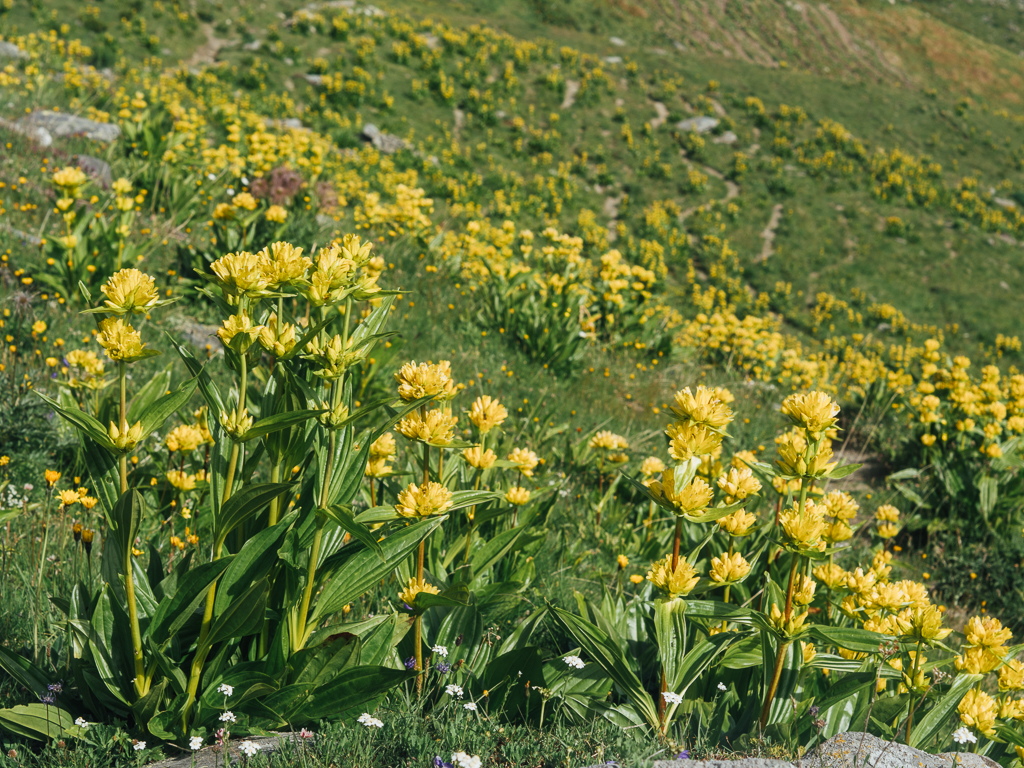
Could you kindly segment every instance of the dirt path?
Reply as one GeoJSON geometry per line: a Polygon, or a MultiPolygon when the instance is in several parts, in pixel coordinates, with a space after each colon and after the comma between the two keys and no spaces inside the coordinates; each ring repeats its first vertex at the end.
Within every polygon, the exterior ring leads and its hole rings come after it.
{"type": "Polygon", "coordinates": [[[213,64],[220,49],[234,44],[235,41],[217,38],[212,27],[209,23],[201,23],[200,30],[205,34],[206,42],[199,46],[190,58],[186,63],[187,66],[199,66],[205,64],[213,64]]]}
{"type": "Polygon", "coordinates": [[[460,138],[460,134],[465,122],[465,113],[457,107],[453,111],[453,137],[456,141],[460,138]]]}
{"type": "MultiPolygon", "coordinates": [[[[726,189],[726,196],[718,200],[717,203],[722,204],[729,202],[739,196],[740,192],[740,187],[734,182],[725,178],[721,172],[709,166],[699,166],[703,172],[724,182],[726,189]]],[[[699,206],[695,206],[680,212],[678,219],[681,222],[693,214],[699,206]]],[[[683,159],[689,168],[696,167],[684,157],[683,159]]]]}
{"type": "Polygon", "coordinates": [[[759,263],[768,259],[772,253],[776,230],[781,219],[783,208],[783,204],[776,204],[773,209],[767,225],[760,235],[765,242],[759,255],[754,259],[754,263],[759,263]]]}
{"type": "Polygon", "coordinates": [[[578,81],[566,80],[566,91],[562,102],[560,108],[564,110],[572,107],[575,101],[576,94],[579,92],[580,84],[578,81]]]}

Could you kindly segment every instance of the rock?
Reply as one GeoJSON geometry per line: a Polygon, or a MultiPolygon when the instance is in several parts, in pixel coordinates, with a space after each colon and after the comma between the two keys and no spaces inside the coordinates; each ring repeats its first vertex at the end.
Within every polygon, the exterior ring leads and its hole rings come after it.
{"type": "Polygon", "coordinates": [[[4,58],[25,59],[29,58],[29,53],[12,43],[4,41],[0,41],[0,58],[4,58]]]}
{"type": "Polygon", "coordinates": [[[719,144],[734,144],[738,139],[737,135],[731,131],[727,131],[722,134],[712,139],[712,143],[719,144]]]}
{"type": "Polygon", "coordinates": [[[111,166],[105,161],[101,159],[86,155],[79,155],[76,159],[76,165],[104,189],[109,188],[112,182],[112,177],[111,166]]]}
{"type": "Polygon", "coordinates": [[[247,51],[258,51],[262,44],[260,40],[254,40],[245,44],[241,47],[247,51]]]}
{"type": "Polygon", "coordinates": [[[622,57],[618,56],[608,56],[603,59],[604,63],[613,64],[619,64],[623,61],[622,57]]]}
{"type": "Polygon", "coordinates": [[[681,121],[676,124],[676,128],[681,131],[687,132],[694,131],[700,134],[706,133],[712,130],[719,125],[720,119],[703,116],[697,116],[699,117],[688,118],[681,121]]]}
{"type": "Polygon", "coordinates": [[[286,65],[290,66],[294,65],[294,60],[290,57],[285,57],[283,60],[286,65]]]}
{"type": "Polygon", "coordinates": [[[803,764],[824,768],[861,768],[866,765],[875,768],[905,768],[910,765],[919,768],[948,768],[952,765],[958,768],[997,768],[998,763],[986,757],[969,753],[947,753],[932,755],[903,744],[887,742],[873,735],[859,732],[849,732],[836,735],[804,757],[803,764]]]}
{"type": "Polygon", "coordinates": [[[614,45],[620,47],[625,46],[626,42],[622,39],[618,37],[614,36],[609,38],[609,42],[614,45]]]}
{"type": "Polygon", "coordinates": [[[25,125],[18,121],[10,121],[0,118],[0,127],[26,136],[42,147],[48,147],[52,145],[53,139],[49,131],[42,127],[25,125]]]}
{"type": "Polygon", "coordinates": [[[323,79],[322,75],[316,74],[307,73],[300,75],[306,82],[315,87],[321,87],[323,83],[323,79]]]}
{"type": "Polygon", "coordinates": [[[792,763],[778,760],[761,758],[742,758],[735,760],[702,760],[698,761],[686,760],[666,760],[653,762],[652,768],[794,768],[792,763]]]}
{"type": "Polygon", "coordinates": [[[13,227],[3,222],[0,222],[0,229],[5,230],[15,237],[34,246],[38,246],[42,244],[41,238],[13,227]]]}
{"type": "Polygon", "coordinates": [[[432,34],[422,35],[422,39],[430,50],[435,50],[439,47],[440,43],[439,39],[436,35],[432,34]]]}
{"type": "Polygon", "coordinates": [[[306,128],[298,118],[287,118],[276,121],[276,123],[279,127],[287,129],[292,129],[305,130],[306,128]]]}
{"type": "Polygon", "coordinates": [[[676,49],[681,52],[685,52],[688,50],[685,44],[679,41],[674,41],[673,44],[676,49]]]}
{"type": "Polygon", "coordinates": [[[368,123],[363,126],[361,134],[363,138],[371,143],[376,149],[385,154],[391,154],[403,149],[411,149],[409,143],[405,140],[399,137],[383,132],[372,123],[368,123]]]}
{"type": "MultiPolygon", "coordinates": [[[[224,755],[214,745],[190,754],[168,759],[149,765],[148,768],[212,768],[228,764],[224,755]]],[[[229,749],[231,753],[231,765],[237,765],[242,757],[238,749],[243,740],[248,740],[257,744],[264,755],[279,751],[286,742],[291,742],[290,749],[286,747],[285,752],[298,751],[301,747],[292,746],[299,743],[298,734],[289,733],[277,733],[270,737],[258,737],[254,736],[247,739],[232,739],[229,744],[229,749]]]]}
{"type": "Polygon", "coordinates": [[[95,121],[68,113],[48,111],[36,111],[18,120],[19,124],[46,129],[53,137],[60,138],[71,136],[83,136],[92,140],[104,142],[112,142],[121,136],[120,128],[114,124],[95,121]]]}
{"type": "Polygon", "coordinates": [[[996,197],[992,199],[994,203],[1002,208],[1007,209],[1016,209],[1018,206],[1016,202],[1012,200],[1005,198],[996,197]]]}

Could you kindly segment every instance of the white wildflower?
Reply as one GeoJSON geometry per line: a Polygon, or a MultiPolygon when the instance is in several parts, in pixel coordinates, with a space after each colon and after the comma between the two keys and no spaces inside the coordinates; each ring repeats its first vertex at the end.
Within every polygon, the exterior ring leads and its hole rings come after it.
{"type": "Polygon", "coordinates": [[[461,699],[463,695],[463,688],[456,684],[448,684],[445,689],[445,693],[450,696],[461,699]]]}
{"type": "Polygon", "coordinates": [[[682,703],[682,695],[672,692],[666,691],[662,693],[664,701],[668,704],[678,704],[682,703]]]}
{"type": "Polygon", "coordinates": [[[431,648],[432,652],[442,657],[447,657],[448,653],[447,647],[442,645],[436,645],[431,648]]]}
{"type": "Polygon", "coordinates": [[[194,751],[198,751],[202,746],[203,741],[203,737],[198,736],[194,736],[190,738],[189,745],[190,749],[194,751]]]}
{"type": "Polygon", "coordinates": [[[240,751],[250,758],[259,752],[261,748],[259,745],[249,740],[247,740],[242,742],[239,746],[240,751]]]}
{"type": "Polygon", "coordinates": [[[952,733],[952,740],[958,744],[977,743],[977,737],[966,726],[962,726],[952,733]]]}
{"type": "Polygon", "coordinates": [[[374,727],[379,728],[383,728],[383,722],[368,713],[363,713],[356,721],[368,728],[374,727]]]}
{"type": "Polygon", "coordinates": [[[580,657],[574,655],[563,657],[563,660],[569,667],[577,669],[583,669],[585,666],[585,664],[580,657]]]}

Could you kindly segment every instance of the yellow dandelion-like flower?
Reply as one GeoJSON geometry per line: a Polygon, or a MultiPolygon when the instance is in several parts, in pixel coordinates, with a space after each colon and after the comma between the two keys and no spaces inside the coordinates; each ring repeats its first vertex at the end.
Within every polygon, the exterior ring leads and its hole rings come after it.
{"type": "Polygon", "coordinates": [[[260,335],[265,326],[254,325],[246,313],[239,313],[228,317],[217,331],[217,335],[223,343],[240,354],[245,353],[260,335]]]}
{"type": "Polygon", "coordinates": [[[505,407],[500,404],[498,400],[486,395],[476,397],[470,408],[469,419],[477,428],[481,434],[486,434],[503,423],[508,418],[508,413],[505,407]]]}
{"type": "Polygon", "coordinates": [[[651,564],[651,568],[647,575],[649,581],[671,599],[686,596],[691,592],[698,582],[699,578],[694,567],[688,563],[685,557],[680,557],[675,569],[671,568],[672,556],[670,555],[651,564]]]}
{"type": "Polygon", "coordinates": [[[645,477],[650,477],[654,475],[662,473],[666,468],[664,463],[660,458],[652,456],[644,459],[640,466],[640,472],[645,477]]]}
{"type": "Polygon", "coordinates": [[[717,521],[721,529],[732,536],[737,537],[742,537],[748,535],[757,519],[756,515],[750,513],[743,509],[739,509],[717,521]]]}
{"type": "Polygon", "coordinates": [[[100,289],[107,297],[104,303],[108,311],[117,314],[135,313],[142,314],[153,308],[159,302],[159,295],[155,285],[154,278],[134,268],[125,268],[112,275],[100,289]]]}
{"type": "Polygon", "coordinates": [[[721,584],[736,582],[744,578],[751,571],[751,566],[740,553],[736,552],[732,554],[724,553],[711,559],[711,568],[709,576],[711,580],[721,584]]]}
{"type": "Polygon", "coordinates": [[[986,693],[977,689],[972,689],[966,694],[957,707],[961,721],[964,725],[990,737],[996,733],[994,728],[997,715],[997,705],[995,700],[986,693]]]}
{"type": "Polygon", "coordinates": [[[398,395],[407,402],[416,400],[426,397],[439,397],[443,399],[451,399],[455,393],[455,386],[449,361],[442,361],[436,364],[426,363],[418,364],[414,361],[404,365],[394,376],[398,384],[398,395]]]}
{"type": "Polygon", "coordinates": [[[520,486],[514,486],[507,491],[505,495],[506,501],[515,506],[519,506],[525,504],[529,501],[531,494],[530,490],[520,486]]]}
{"type": "Polygon", "coordinates": [[[717,395],[715,390],[699,385],[693,394],[688,386],[675,394],[675,404],[672,408],[673,412],[682,419],[706,425],[715,430],[721,430],[732,421],[732,410],[717,395]]]}
{"type": "Polygon", "coordinates": [[[432,585],[423,580],[414,577],[409,579],[406,588],[399,593],[398,597],[400,601],[411,607],[414,606],[416,597],[419,593],[425,593],[434,595],[439,594],[440,590],[432,585]]]}
{"type": "Polygon", "coordinates": [[[539,465],[539,458],[536,453],[528,449],[515,448],[506,458],[515,465],[517,470],[526,477],[533,477],[533,470],[539,465]]]}
{"type": "Polygon", "coordinates": [[[431,481],[421,486],[412,484],[398,494],[398,502],[395,506],[396,513],[404,517],[425,517],[443,514],[451,505],[452,494],[450,490],[438,483],[431,481]]]}
{"type": "Polygon", "coordinates": [[[807,393],[795,393],[787,397],[782,404],[782,413],[790,418],[794,424],[807,430],[813,440],[818,440],[825,431],[833,428],[838,422],[837,416],[841,408],[826,393],[818,391],[807,393]]]}
{"type": "Polygon", "coordinates": [[[105,350],[107,355],[111,360],[120,361],[132,361],[142,356],[144,345],[141,341],[140,334],[130,324],[126,323],[120,318],[106,318],[99,323],[100,332],[97,337],[97,341],[105,350]]]}
{"type": "Polygon", "coordinates": [[[690,422],[679,424],[673,424],[666,432],[671,440],[669,448],[669,455],[677,461],[684,462],[696,456],[706,456],[714,453],[721,445],[722,436],[705,424],[690,422]]]}
{"type": "Polygon", "coordinates": [[[491,449],[483,450],[479,445],[462,451],[462,456],[467,463],[474,468],[483,470],[488,469],[497,461],[497,456],[491,449]]]}
{"type": "Polygon", "coordinates": [[[267,220],[274,223],[284,223],[288,217],[288,211],[283,207],[279,205],[271,205],[266,211],[264,215],[267,220]]]}

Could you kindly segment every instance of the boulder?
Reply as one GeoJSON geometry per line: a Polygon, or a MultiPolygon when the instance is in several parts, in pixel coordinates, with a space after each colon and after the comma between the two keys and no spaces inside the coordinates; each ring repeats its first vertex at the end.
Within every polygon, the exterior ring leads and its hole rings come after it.
{"type": "Polygon", "coordinates": [[[717,759],[707,760],[672,760],[654,761],[652,768],[794,768],[792,763],[773,759],[759,758],[742,758],[734,760],[717,759]]]}
{"type": "Polygon", "coordinates": [[[967,752],[947,753],[933,755],[902,744],[887,742],[873,735],[859,732],[847,732],[833,737],[804,757],[803,764],[823,768],[862,768],[867,765],[873,768],[906,768],[911,765],[917,768],[949,768],[953,766],[960,768],[998,768],[998,763],[986,757],[967,752]]]}
{"type": "Polygon", "coordinates": [[[106,189],[110,187],[112,182],[112,175],[111,166],[105,161],[101,159],[86,155],[80,155],[76,157],[76,165],[98,184],[101,188],[106,189]]]}
{"type": "Polygon", "coordinates": [[[716,144],[734,144],[738,139],[737,135],[731,131],[727,131],[712,139],[712,142],[716,144]]]}
{"type": "Polygon", "coordinates": [[[12,43],[4,41],[0,41],[0,59],[28,59],[30,54],[12,43]]]}
{"type": "Polygon", "coordinates": [[[621,47],[626,45],[626,42],[622,39],[615,36],[609,37],[609,42],[613,45],[621,47]]]}
{"type": "Polygon", "coordinates": [[[24,125],[19,121],[10,121],[0,118],[0,127],[26,136],[42,147],[48,147],[52,145],[53,139],[50,133],[44,127],[24,125]]]}
{"type": "Polygon", "coordinates": [[[92,140],[103,142],[112,142],[121,136],[120,128],[114,124],[95,121],[68,113],[48,111],[43,110],[34,112],[18,120],[16,123],[35,128],[44,128],[52,137],[60,138],[71,136],[83,136],[92,140]]]}
{"type": "Polygon", "coordinates": [[[721,123],[719,119],[706,116],[696,116],[698,117],[688,118],[681,121],[676,124],[676,128],[681,131],[686,132],[696,131],[699,134],[707,133],[717,127],[721,123]]]}
{"type": "Polygon", "coordinates": [[[368,141],[379,151],[385,154],[391,154],[403,149],[410,149],[411,147],[407,141],[399,137],[386,133],[382,131],[372,123],[368,123],[363,126],[361,134],[363,138],[368,141]]]}
{"type": "Polygon", "coordinates": [[[605,63],[612,64],[619,64],[623,62],[622,57],[618,56],[607,56],[603,59],[605,63]]]}
{"type": "Polygon", "coordinates": [[[300,75],[306,82],[315,87],[321,87],[323,84],[323,79],[322,75],[318,74],[307,73],[300,75]]]}

